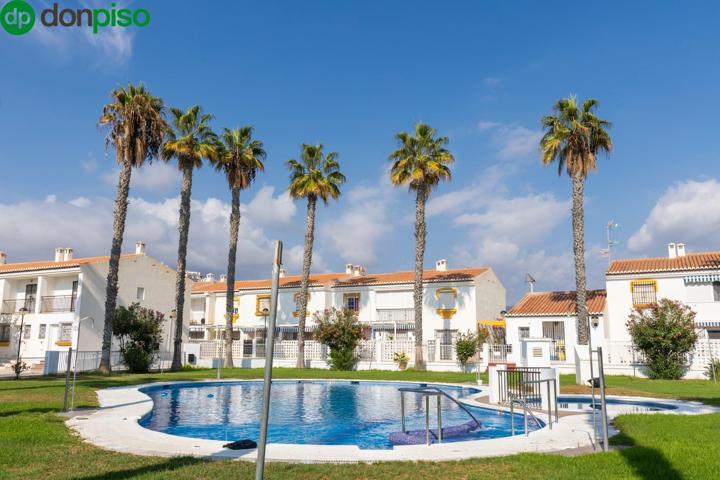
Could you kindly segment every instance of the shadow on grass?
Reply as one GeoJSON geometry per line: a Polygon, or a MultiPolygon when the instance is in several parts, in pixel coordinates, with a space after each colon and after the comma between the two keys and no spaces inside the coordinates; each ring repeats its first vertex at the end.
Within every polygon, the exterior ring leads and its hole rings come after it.
{"type": "Polygon", "coordinates": [[[130,469],[104,473],[96,475],[77,477],[86,480],[113,480],[130,479],[149,474],[156,473],[163,474],[163,477],[168,478],[171,476],[173,471],[191,466],[199,463],[208,462],[206,460],[190,457],[182,457],[180,458],[172,458],[160,463],[133,468],[130,469]]]}
{"type": "Polygon", "coordinates": [[[638,478],[653,480],[661,479],[666,480],[679,480],[684,478],[678,470],[669,462],[661,451],[653,448],[642,446],[638,446],[633,437],[621,431],[610,439],[610,444],[614,446],[625,447],[619,450],[620,455],[625,461],[634,471],[638,478]]]}

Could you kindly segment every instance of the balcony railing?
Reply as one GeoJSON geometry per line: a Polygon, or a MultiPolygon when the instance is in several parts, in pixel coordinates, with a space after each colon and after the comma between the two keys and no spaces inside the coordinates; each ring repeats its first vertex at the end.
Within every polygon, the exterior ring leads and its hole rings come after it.
{"type": "Polygon", "coordinates": [[[414,322],[414,309],[409,308],[407,309],[377,309],[377,322],[414,322]]]}
{"type": "Polygon", "coordinates": [[[75,309],[76,297],[72,295],[63,295],[59,296],[43,296],[41,299],[41,313],[50,313],[73,312],[75,309]]]}
{"type": "Polygon", "coordinates": [[[35,300],[34,296],[26,299],[4,300],[2,303],[2,313],[9,314],[20,313],[21,308],[24,308],[28,311],[25,313],[34,313],[35,309],[35,300]]]}

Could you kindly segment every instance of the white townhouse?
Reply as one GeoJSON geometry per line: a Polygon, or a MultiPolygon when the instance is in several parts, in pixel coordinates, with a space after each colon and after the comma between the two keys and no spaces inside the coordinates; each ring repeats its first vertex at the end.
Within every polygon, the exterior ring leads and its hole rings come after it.
{"type": "MultiPolygon", "coordinates": [[[[506,360],[520,364],[521,340],[528,338],[546,338],[552,341],[550,353],[551,361],[561,367],[568,366],[563,371],[574,368],[574,354],[578,341],[578,324],[575,300],[575,291],[552,291],[548,292],[529,292],[506,313],[506,341],[511,347],[506,360]]],[[[591,326],[591,338],[594,345],[604,341],[607,333],[606,310],[607,306],[605,290],[589,290],[587,294],[587,303],[591,326]]]]}
{"type": "MultiPolygon", "coordinates": [[[[7,263],[7,255],[0,251],[0,365],[15,361],[20,341],[20,356],[37,370],[42,368],[47,352],[66,351],[68,347],[85,352],[101,351],[105,303],[106,282],[109,260],[108,256],[74,258],[72,248],[57,248],[53,260],[15,263],[7,263]]],[[[117,304],[127,306],[134,302],[167,314],[163,336],[165,340],[160,347],[161,351],[172,350],[170,335],[175,329],[168,317],[174,309],[175,282],[176,272],[161,262],[145,254],[145,244],[137,241],[135,253],[123,254],[120,261],[117,304]]],[[[185,310],[190,312],[191,280],[187,288],[185,310]]]]}
{"type": "MultiPolygon", "coordinates": [[[[313,313],[333,307],[354,310],[365,327],[367,340],[413,343],[415,333],[413,295],[414,271],[369,274],[362,266],[348,264],[344,273],[311,274],[306,331],[311,339],[314,328],[313,313]]],[[[505,289],[492,270],[488,268],[448,269],[446,260],[439,260],[435,269],[424,271],[423,339],[432,346],[429,356],[445,357],[449,360],[455,353],[448,347],[453,344],[458,332],[476,331],[478,321],[497,321],[505,304],[505,289]]],[[[235,356],[250,357],[257,355],[257,342],[264,343],[270,298],[270,280],[237,281],[235,285],[235,308],[234,337],[242,346],[241,352],[233,351],[235,356]]],[[[190,337],[194,341],[213,340],[225,327],[226,286],[225,281],[215,282],[211,274],[193,286],[190,337]]],[[[301,276],[287,276],[281,273],[277,323],[278,341],[296,341],[298,332],[297,305],[301,276]]]]}
{"type": "MultiPolygon", "coordinates": [[[[688,377],[702,378],[704,369],[710,360],[720,358],[720,252],[687,252],[684,243],[669,243],[667,257],[624,259],[612,261],[606,273],[606,290],[588,291],[588,304],[591,326],[591,339],[594,347],[602,346],[607,374],[641,374],[640,354],[634,350],[626,324],[633,310],[650,306],[664,298],[682,302],[696,312],[695,322],[700,338],[692,355],[688,377]]],[[[575,371],[575,350],[577,346],[577,321],[574,291],[566,292],[539,292],[526,294],[506,315],[507,341],[510,352],[505,361],[519,363],[523,338],[546,338],[552,340],[551,361],[563,372],[575,371]]],[[[587,345],[578,348],[580,358],[586,358],[587,345]]]]}

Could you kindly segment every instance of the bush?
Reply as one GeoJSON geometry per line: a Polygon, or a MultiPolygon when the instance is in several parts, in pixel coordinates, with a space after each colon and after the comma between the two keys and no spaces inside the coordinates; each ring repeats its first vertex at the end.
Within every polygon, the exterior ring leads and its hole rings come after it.
{"type": "Polygon", "coordinates": [[[328,346],[330,350],[330,367],[335,370],[352,370],[357,361],[354,355],[354,350],[363,335],[362,328],[353,312],[349,310],[338,310],[333,308],[314,315],[317,326],[315,337],[322,343],[328,346]]]}
{"type": "Polygon", "coordinates": [[[457,357],[464,368],[469,359],[476,354],[478,347],[478,336],[472,332],[468,332],[464,334],[460,332],[457,337],[455,349],[457,357]]]}
{"type": "Polygon", "coordinates": [[[125,364],[131,373],[147,373],[155,358],[155,353],[162,341],[162,325],[165,316],[160,312],[142,307],[136,302],[127,307],[116,307],[113,323],[113,333],[120,341],[120,350],[125,364]]]}
{"type": "Polygon", "coordinates": [[[716,380],[720,379],[720,359],[714,359],[706,365],[705,375],[711,380],[716,380]]]}
{"type": "Polygon", "coordinates": [[[688,369],[688,355],[693,349],[697,340],[694,322],[695,314],[690,308],[682,303],[666,299],[662,299],[650,309],[638,309],[630,315],[627,326],[635,347],[644,354],[648,377],[655,379],[681,379],[688,369]]]}

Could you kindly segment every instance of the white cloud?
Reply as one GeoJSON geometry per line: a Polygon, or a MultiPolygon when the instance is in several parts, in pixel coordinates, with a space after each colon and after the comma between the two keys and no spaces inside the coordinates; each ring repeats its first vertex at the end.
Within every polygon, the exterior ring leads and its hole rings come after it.
{"type": "Polygon", "coordinates": [[[712,208],[720,203],[720,184],[715,178],[703,181],[687,180],[674,184],[664,192],[650,212],[643,225],[628,239],[628,249],[648,255],[657,254],[667,242],[686,242],[690,250],[718,249],[716,240],[720,234],[720,209],[712,208]]]}
{"type": "MultiPolygon", "coordinates": [[[[176,167],[172,164],[157,161],[150,164],[146,164],[138,169],[133,170],[131,178],[131,187],[154,192],[164,192],[178,186],[181,180],[181,174],[176,167]]],[[[120,169],[116,167],[110,172],[102,175],[101,179],[109,185],[116,186],[120,169]]]]}
{"type": "Polygon", "coordinates": [[[370,265],[378,261],[378,250],[383,239],[392,232],[394,221],[393,215],[398,215],[395,209],[395,199],[399,191],[390,184],[387,175],[383,175],[378,183],[373,186],[359,186],[352,189],[346,194],[345,206],[341,215],[324,221],[320,231],[323,238],[328,240],[333,250],[339,254],[344,263],[358,263],[370,265]]]}
{"type": "MultiPolygon", "coordinates": [[[[0,250],[7,251],[11,261],[51,259],[55,246],[72,246],[78,255],[88,256],[104,254],[108,251],[112,227],[114,200],[109,198],[90,199],[80,197],[67,201],[56,199],[50,202],[39,200],[0,205],[0,250]]],[[[125,235],[125,250],[137,240],[145,240],[148,245],[148,253],[172,266],[176,264],[179,197],[169,198],[155,202],[132,196],[130,200],[125,235]]],[[[229,204],[215,198],[192,201],[188,265],[189,270],[221,272],[225,271],[227,257],[229,204]]],[[[238,278],[266,277],[270,273],[274,244],[273,234],[262,225],[269,205],[282,205],[282,195],[272,196],[265,192],[251,199],[249,204],[240,206],[246,214],[241,219],[238,247],[238,278]]],[[[318,269],[325,268],[321,255],[317,253],[315,265],[318,269]]],[[[293,222],[293,218],[285,214],[280,218],[287,223],[293,222]]],[[[292,251],[295,246],[288,242],[287,250],[292,251]]]]}
{"type": "Polygon", "coordinates": [[[81,165],[82,169],[85,173],[92,173],[96,170],[98,165],[97,161],[92,154],[91,154],[89,158],[87,160],[81,161],[81,165]]]}
{"type": "Polygon", "coordinates": [[[500,84],[502,80],[500,78],[496,77],[487,77],[483,79],[483,83],[487,86],[492,87],[496,86],[500,84]]]}
{"type": "Polygon", "coordinates": [[[500,127],[496,132],[494,140],[498,147],[498,157],[502,159],[509,159],[526,156],[538,150],[538,145],[542,135],[542,131],[532,130],[519,126],[500,127]]]}
{"type": "Polygon", "coordinates": [[[253,221],[260,225],[289,224],[296,214],[297,208],[295,203],[286,190],[275,197],[275,187],[265,185],[257,192],[252,200],[242,210],[242,215],[252,215],[253,221]]]}
{"type": "Polygon", "coordinates": [[[84,36],[89,45],[95,50],[98,55],[98,64],[108,66],[125,63],[132,55],[133,45],[133,34],[131,28],[101,28],[97,33],[93,33],[91,28],[84,29],[84,36]]]}
{"type": "Polygon", "coordinates": [[[53,194],[51,194],[46,196],[44,202],[47,204],[52,204],[56,203],[57,199],[57,196],[53,194]]]}
{"type": "Polygon", "coordinates": [[[492,129],[497,127],[501,125],[501,124],[497,122],[487,121],[479,121],[477,127],[479,131],[484,131],[492,129]]]}

